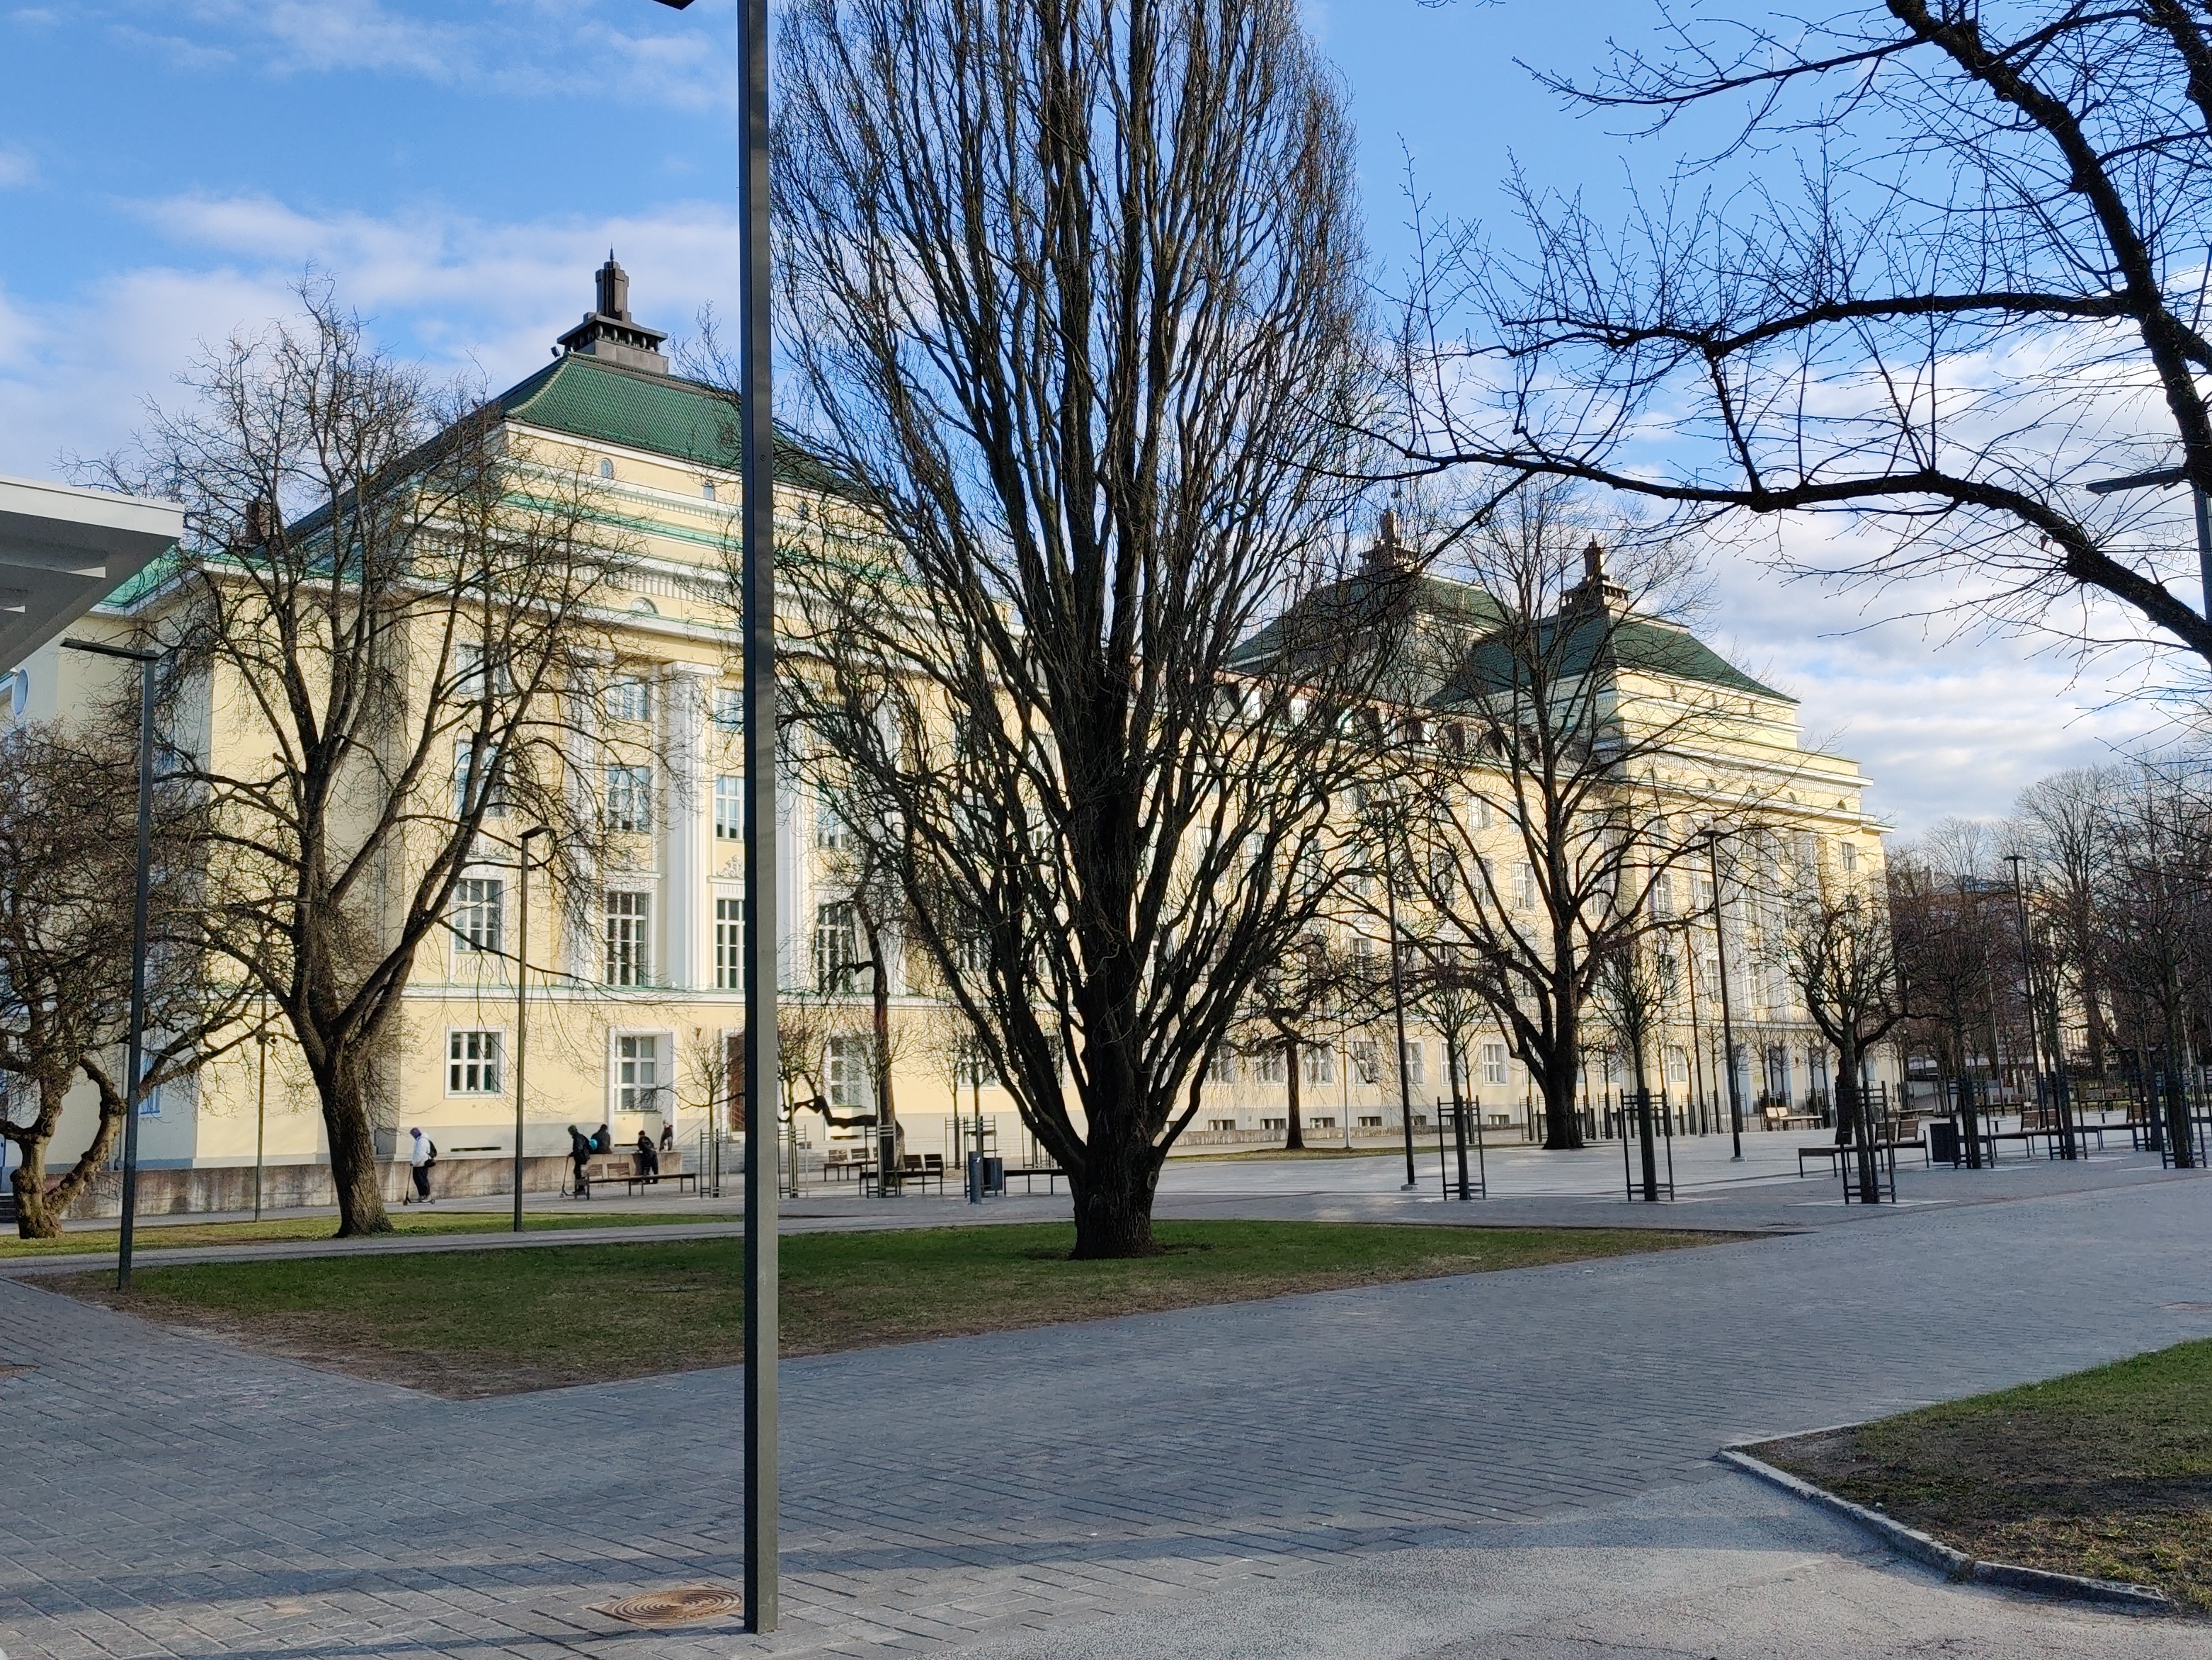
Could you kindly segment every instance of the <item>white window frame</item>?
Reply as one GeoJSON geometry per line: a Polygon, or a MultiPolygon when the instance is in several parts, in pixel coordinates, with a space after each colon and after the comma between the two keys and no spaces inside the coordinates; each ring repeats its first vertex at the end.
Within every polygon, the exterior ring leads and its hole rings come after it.
{"type": "Polygon", "coordinates": [[[717,842],[742,842],[744,818],[744,776],[740,774],[720,774],[714,777],[713,801],[713,837],[717,842]]]}
{"type": "Polygon", "coordinates": [[[717,892],[714,897],[714,984],[716,990],[742,992],[744,988],[744,927],[745,899],[744,896],[717,892]]]}
{"type": "Polygon", "coordinates": [[[606,683],[602,696],[602,708],[608,720],[638,724],[649,722],[653,714],[652,682],[643,675],[624,674],[611,678],[606,683]]]}
{"type": "Polygon", "coordinates": [[[483,765],[479,778],[484,780],[484,818],[489,819],[503,818],[507,812],[505,778],[492,776],[499,763],[499,745],[487,742],[479,752],[474,739],[456,739],[453,774],[453,818],[458,821],[468,816],[471,757],[481,752],[483,765]]]}
{"type": "Polygon", "coordinates": [[[1507,1085],[1510,1081],[1510,1053],[1506,1043],[1498,1040],[1486,1040],[1480,1043],[1479,1050],[1479,1067],[1480,1079],[1486,1086],[1507,1085]]]}
{"type": "Polygon", "coordinates": [[[850,899],[824,900],[815,906],[811,964],[816,988],[826,992],[848,995],[854,992],[863,961],[860,952],[860,931],[856,908],[850,899]],[[842,938],[847,949],[834,955],[827,947],[842,938]]]}
{"type": "Polygon", "coordinates": [[[711,722],[716,729],[724,733],[739,733],[743,727],[743,692],[741,688],[718,686],[713,690],[711,722]]]}
{"type": "Polygon", "coordinates": [[[652,986],[653,897],[649,889],[610,888],[604,891],[602,903],[603,984],[619,988],[640,988],[652,986]],[[633,924],[626,941],[628,958],[618,959],[616,926],[618,921],[633,924]],[[627,968],[627,977],[617,977],[617,967],[627,968]]]}
{"type": "Polygon", "coordinates": [[[653,825],[652,766],[641,763],[609,763],[605,768],[605,828],[612,832],[625,834],[651,834],[653,825]]]}
{"type": "Polygon", "coordinates": [[[449,1028],[447,1033],[445,1094],[450,1098],[495,1098],[504,1094],[504,1028],[449,1028]]]}
{"type": "Polygon", "coordinates": [[[841,1034],[830,1037],[825,1042],[823,1086],[830,1105],[842,1112],[872,1112],[875,1103],[871,1058],[868,1052],[873,1039],[861,1035],[841,1034]]]}
{"type": "Polygon", "coordinates": [[[503,952],[504,879],[498,876],[465,876],[458,881],[448,916],[453,952],[460,956],[499,955],[503,952]]]}
{"type": "Polygon", "coordinates": [[[610,1033],[608,1063],[608,1122],[617,1114],[655,1113],[665,1120],[673,1119],[674,1034],[659,1028],[620,1028],[610,1033]],[[623,1072],[626,1064],[634,1067],[643,1061],[653,1067],[649,1082],[641,1082],[635,1073],[626,1079],[623,1072]],[[653,1046],[651,1054],[625,1053],[625,1048],[643,1043],[653,1046]],[[641,1101],[639,1093],[644,1091],[650,1098],[641,1101]]]}

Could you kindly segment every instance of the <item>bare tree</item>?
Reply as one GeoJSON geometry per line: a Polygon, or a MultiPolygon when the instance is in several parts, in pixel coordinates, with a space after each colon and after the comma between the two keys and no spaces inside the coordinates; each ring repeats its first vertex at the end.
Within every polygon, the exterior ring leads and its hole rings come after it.
{"type": "Polygon", "coordinates": [[[1660,201],[1640,198],[1617,227],[1583,204],[1517,187],[1535,252],[1526,262],[1495,255],[1471,234],[1430,250],[1410,331],[1430,344],[1430,395],[1403,441],[1409,454],[1434,465],[1473,461],[1601,483],[1699,514],[1840,514],[1877,532],[1825,570],[1869,583],[1938,576],[1948,603],[2081,642],[2159,638],[2212,660],[2212,623],[2196,607],[2185,498],[2166,513],[2083,488],[2103,475],[2169,467],[2171,482],[2212,491],[2211,346],[2203,331],[2204,249],[2212,240],[2212,19],[2180,0],[2105,7],[2069,0],[1856,0],[1812,22],[1735,7],[1735,16],[1662,9],[1656,49],[1620,47],[1591,82],[1543,77],[1586,110],[1625,117],[1643,143],[1680,119],[1741,120],[1735,137],[1660,201]],[[1469,364],[1443,335],[1463,303],[1486,316],[1469,364]],[[1655,466],[1645,439],[1662,422],[1674,442],[1655,466]]]}
{"type": "Polygon", "coordinates": [[[1283,958],[1255,977],[1238,1030],[1239,1047],[1249,1052],[1274,1052],[1285,1062],[1286,1090],[1285,1150],[1303,1150],[1305,1145],[1303,1084],[1317,1052],[1334,1068],[1334,1037],[1370,1015],[1376,982],[1369,960],[1333,941],[1326,929],[1310,930],[1283,958]]]}
{"type": "Polygon", "coordinates": [[[859,835],[878,837],[906,891],[917,940],[985,1043],[1026,1124],[1069,1175],[1081,1257],[1148,1252],[1152,1193],[1166,1150],[1196,1111],[1205,1059],[1224,1037],[1256,976],[1302,935],[1322,901],[1280,878],[1324,838],[1332,800],[1358,760],[1341,742],[1340,711],[1357,701],[1358,628],[1282,626],[1325,566],[1364,393],[1360,258],[1349,134],[1335,82],[1303,34],[1293,0],[800,1],[788,17],[778,180],[795,356],[821,457],[856,485],[868,520],[793,562],[819,673],[798,675],[799,718],[852,775],[859,835]]]}
{"type": "Polygon", "coordinates": [[[1610,569],[1577,505],[1559,490],[1516,493],[1466,539],[1462,626],[1435,629],[1423,741],[1408,751],[1402,793],[1379,800],[1376,829],[1395,845],[1399,875],[1480,965],[1476,979],[1544,1098],[1547,1148],[1582,1146],[1575,1102],[1583,1054],[1582,1016],[1605,963],[1646,932],[1671,924],[1674,873],[1703,858],[1705,822],[1721,818],[1734,830],[1759,821],[1767,787],[1726,800],[1714,794],[1702,757],[1729,722],[1713,676],[1752,686],[1656,610],[1650,598],[1682,577],[1679,549],[1617,550],[1610,569]],[[1621,577],[1635,581],[1652,609],[1644,609],[1621,577]]]}
{"type": "Polygon", "coordinates": [[[1597,1010],[1604,1018],[1615,1056],[1626,1063],[1634,1084],[1636,1118],[1644,1200],[1658,1201],[1658,1178],[1649,1064],[1669,1009],[1680,990],[1680,970],[1669,936],[1636,933],[1624,937],[1597,964],[1593,986],[1597,1010]]]}
{"type": "Polygon", "coordinates": [[[1900,974],[1900,992],[1911,1016],[1907,1043],[1917,1036],[1934,1054],[1939,1091],[1954,1080],[1966,1140],[1966,1156],[1970,1169],[1981,1167],[1980,1114],[1974,1092],[1972,1031],[1986,1010],[1992,935],[1985,914],[1989,897],[1966,879],[1942,869],[1923,855],[1899,848],[1887,863],[1888,902],[1900,974]]]}
{"type": "Polygon", "coordinates": [[[562,893],[586,903],[583,872],[599,838],[593,724],[580,716],[612,648],[603,618],[626,550],[592,512],[579,455],[519,453],[502,441],[497,412],[378,355],[325,289],[307,289],[305,322],[235,337],[202,361],[190,380],[198,406],[156,415],[136,458],[108,465],[116,483],[186,502],[192,528],[147,623],[175,648],[166,701],[173,727],[194,715],[209,739],[177,775],[203,794],[211,823],[208,895],[228,919],[216,945],[233,971],[281,1008],[318,1090],[343,1236],[388,1230],[376,1159],[377,1104],[404,993],[419,951],[442,933],[463,873],[499,853],[508,828],[541,822],[558,828],[562,893]]]}
{"type": "Polygon", "coordinates": [[[2070,988],[2071,1000],[2084,1022],[2089,1073],[2100,1079],[2105,1073],[2107,1041],[2104,977],[2096,947],[2100,935],[2096,898],[2108,878],[2113,849],[2112,814],[2117,780],[2108,769],[2068,770],[2039,781],[2021,793],[2014,810],[2014,835],[2041,878],[2049,927],[2043,932],[2051,951],[2054,991],[2070,988]]]}
{"type": "Polygon", "coordinates": [[[2212,982],[2212,849],[2202,830],[2207,801],[2192,768],[2142,766],[2113,817],[2118,847],[2100,906],[2101,957],[2112,966],[2124,1017],[2148,1090],[2162,1081],[2164,1102],[2152,1101],[2152,1110],[2163,1113],[2163,1139],[2177,1167],[2196,1164],[2186,1077],[2193,1058],[2192,1031],[2205,987],[2212,982]],[[2160,1057],[2155,1069],[2146,1062],[2152,1053],[2160,1057]]]}
{"type": "MultiPolygon", "coordinates": [[[[0,734],[0,1132],[20,1155],[11,1177],[21,1237],[58,1237],[66,1212],[112,1154],[129,1109],[129,1080],[122,1063],[131,996],[137,787],[135,742],[122,723],[97,722],[76,732],[33,725],[0,734]],[[49,1179],[46,1160],[72,1088],[88,1084],[95,1096],[94,1132],[59,1174],[49,1179]]],[[[167,779],[156,787],[143,1085],[147,1092],[186,1079],[206,1060],[249,1038],[238,977],[212,978],[204,973],[210,933],[195,858],[204,825],[193,794],[167,779]]]]}
{"type": "Polygon", "coordinates": [[[1855,1146],[1862,1198],[1871,1204],[1880,1196],[1873,1126],[1865,1110],[1861,1084],[1865,1057],[1905,1017],[1905,1009],[1891,921],[1878,895],[1818,864],[1797,873],[1797,889],[1790,897],[1778,956],[1808,1017],[1836,1053],[1835,1098],[1838,1143],[1855,1146]]]}

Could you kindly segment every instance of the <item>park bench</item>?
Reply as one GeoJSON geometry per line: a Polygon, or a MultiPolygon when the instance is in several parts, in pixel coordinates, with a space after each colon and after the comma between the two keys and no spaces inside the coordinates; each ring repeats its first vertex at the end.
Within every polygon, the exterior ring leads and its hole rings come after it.
{"type": "Polygon", "coordinates": [[[1047,1178],[1048,1194],[1056,1193],[1056,1180],[1065,1172],[1054,1163],[1035,1165],[1009,1168],[1003,1173],[1009,1179],[1018,1176],[1024,1180],[1025,1193],[1033,1194],[1033,1179],[1039,1177],[1047,1178]]]}
{"type": "Polygon", "coordinates": [[[647,1176],[633,1173],[605,1178],[622,1181],[628,1195],[634,1196],[641,1188],[649,1188],[665,1183],[674,1183],[679,1192],[697,1190],[698,1172],[679,1169],[647,1176]]]}
{"type": "MultiPolygon", "coordinates": [[[[893,1188],[901,1188],[911,1181],[926,1188],[933,1182],[939,1192],[943,1192],[945,1171],[942,1154],[905,1154],[900,1166],[890,1174],[893,1188]]],[[[860,1175],[864,1196],[879,1190],[883,1184],[883,1173],[879,1167],[872,1164],[861,1164],[860,1175]]]]}

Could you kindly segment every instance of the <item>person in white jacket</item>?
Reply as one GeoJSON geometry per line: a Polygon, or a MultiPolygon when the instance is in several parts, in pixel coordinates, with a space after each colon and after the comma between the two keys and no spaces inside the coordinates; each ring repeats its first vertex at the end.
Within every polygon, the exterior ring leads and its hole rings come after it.
{"type": "Polygon", "coordinates": [[[430,1168],[437,1157],[434,1144],[418,1126],[410,1131],[410,1164],[414,1192],[402,1200],[404,1204],[433,1202],[430,1193],[430,1168]]]}

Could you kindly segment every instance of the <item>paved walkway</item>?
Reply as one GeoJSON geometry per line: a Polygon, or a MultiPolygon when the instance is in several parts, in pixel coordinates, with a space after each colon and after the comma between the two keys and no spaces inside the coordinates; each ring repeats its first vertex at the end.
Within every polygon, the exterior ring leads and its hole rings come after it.
{"type": "MultiPolygon", "coordinates": [[[[0,1649],[22,1656],[713,1656],[982,1646],[994,1655],[1343,1653],[1352,1639],[1314,1605],[1371,1610],[1375,1654],[1563,1656],[1656,1638],[1626,1590],[1650,1548],[1674,1541],[1683,1651],[1735,1654],[1691,1620],[1699,1584],[1741,1605],[1750,1631],[1778,1608],[1823,1629],[1822,1592],[1759,1590],[1806,1562],[1920,1605],[1920,1627],[1976,1653],[2075,1653],[2011,1604],[1838,1559],[1835,1537],[1711,1464],[1717,1445],[2033,1378],[2212,1331],[2212,1184],[2092,1165],[2022,1167],[2008,1178],[2042,1197],[1904,1209],[1744,1243],[808,1359],[785,1366],[785,1631],[758,1644],[721,1625],[638,1633],[591,1611],[609,1597],[676,1584],[735,1581],[740,1374],[725,1370],[481,1402],[444,1402],[172,1334],[15,1282],[0,1283],[0,1359],[29,1368],[0,1384],[11,1448],[0,1546],[0,1649]],[[1533,1565],[1526,1597],[1495,1601],[1495,1566],[1521,1550],[1533,1565]],[[1615,1551],[1595,1596],[1565,1541],[1615,1551]]],[[[2203,1629],[2088,1619],[2111,1653],[2202,1653],[2203,1629]]],[[[1881,1643],[1916,1627],[1900,1613],[1868,1615],[1881,1643]]]]}

